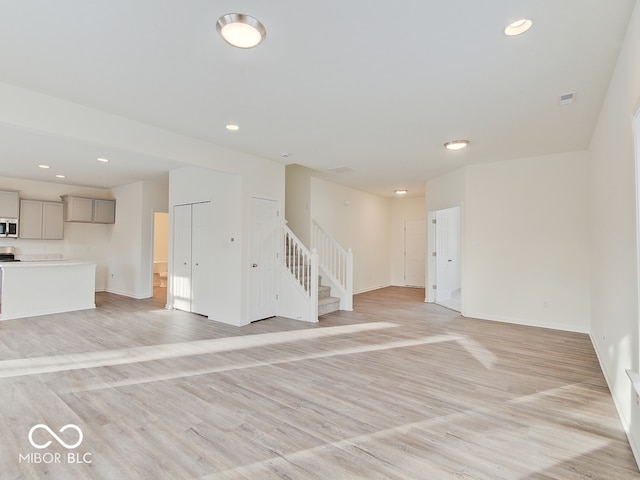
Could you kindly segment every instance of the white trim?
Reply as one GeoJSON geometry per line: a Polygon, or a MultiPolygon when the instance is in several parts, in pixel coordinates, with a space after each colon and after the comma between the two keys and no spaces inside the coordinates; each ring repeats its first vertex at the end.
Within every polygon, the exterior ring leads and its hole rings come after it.
{"type": "MultiPolygon", "coordinates": [[[[392,283],[382,285],[378,286],[369,287],[355,291],[354,290],[354,295],[364,293],[381,289],[386,288],[392,286],[392,283]]],[[[408,288],[413,288],[411,287],[405,287],[408,288]]],[[[418,288],[420,287],[415,287],[418,288]]]]}
{"type": "Polygon", "coordinates": [[[465,317],[483,320],[499,322],[512,324],[556,330],[563,331],[586,334],[590,334],[589,326],[577,326],[568,324],[537,322],[526,319],[512,317],[491,315],[475,312],[467,312],[463,313],[465,317]]]}
{"type": "MultiPolygon", "coordinates": [[[[624,415],[624,411],[619,404],[618,397],[612,393],[611,396],[627,438],[629,444],[637,464],[640,464],[640,445],[637,445],[634,441],[635,437],[630,434],[630,427],[631,423],[629,419],[624,415]]],[[[591,334],[589,332],[589,336],[598,360],[600,368],[602,372],[610,392],[614,392],[614,384],[609,377],[606,369],[601,359],[604,358],[598,349],[598,344],[594,340],[591,334]]]]}
{"type": "MultiPolygon", "coordinates": [[[[636,236],[636,275],[638,288],[636,290],[636,325],[640,325],[640,110],[638,110],[634,116],[633,121],[634,156],[635,176],[634,180],[636,197],[635,208],[636,236]]],[[[636,350],[635,366],[632,370],[640,371],[640,352],[636,350]]],[[[640,328],[636,328],[636,345],[640,345],[640,328]]]]}

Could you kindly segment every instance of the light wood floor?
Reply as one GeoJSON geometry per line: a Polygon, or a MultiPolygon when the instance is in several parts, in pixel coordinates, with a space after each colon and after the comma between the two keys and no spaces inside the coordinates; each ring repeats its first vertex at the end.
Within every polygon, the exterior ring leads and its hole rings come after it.
{"type": "Polygon", "coordinates": [[[640,477],[588,336],[463,318],[448,309],[423,303],[424,290],[394,287],[355,296],[355,311],[330,313],[315,325],[277,318],[238,328],[217,324],[194,314],[163,310],[164,300],[133,300],[110,294],[97,294],[97,310],[0,322],[0,479],[15,479],[301,479],[457,479],[627,479],[640,477]],[[37,424],[45,424],[67,445],[80,438],[74,429],[60,430],[66,424],[78,425],[84,437],[78,448],[67,450],[42,426],[33,431],[32,440],[38,447],[51,440],[50,446],[38,450],[29,441],[29,430],[37,424]],[[51,462],[35,463],[34,453],[51,462]]]}

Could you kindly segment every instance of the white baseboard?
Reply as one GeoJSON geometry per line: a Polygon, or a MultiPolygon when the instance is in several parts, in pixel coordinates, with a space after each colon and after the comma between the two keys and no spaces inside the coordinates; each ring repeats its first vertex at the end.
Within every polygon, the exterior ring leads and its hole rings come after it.
{"type": "Polygon", "coordinates": [[[477,312],[470,312],[465,310],[461,314],[466,317],[512,324],[535,327],[586,334],[589,334],[589,329],[586,325],[584,327],[567,324],[552,323],[538,322],[527,319],[490,315],[477,312]]]}
{"type": "Polygon", "coordinates": [[[635,438],[630,435],[629,426],[631,422],[626,418],[620,405],[617,396],[613,393],[615,389],[612,388],[614,384],[611,380],[606,370],[602,361],[602,357],[597,345],[590,333],[589,336],[592,344],[602,372],[608,387],[622,425],[625,431],[627,438],[629,444],[637,464],[640,469],[640,446],[636,443],[635,438]]]}
{"type": "Polygon", "coordinates": [[[127,292],[114,289],[105,289],[104,292],[110,293],[136,299],[146,299],[151,297],[153,295],[137,295],[130,292],[127,292]]]}
{"type": "Polygon", "coordinates": [[[390,284],[384,284],[384,285],[369,287],[363,289],[357,290],[359,291],[354,291],[354,295],[367,292],[376,290],[389,287],[393,285],[390,284]]]}

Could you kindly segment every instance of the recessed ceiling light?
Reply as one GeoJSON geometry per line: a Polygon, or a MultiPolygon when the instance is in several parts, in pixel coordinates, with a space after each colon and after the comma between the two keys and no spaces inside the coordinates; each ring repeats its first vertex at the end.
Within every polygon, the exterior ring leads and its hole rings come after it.
{"type": "Polygon", "coordinates": [[[506,27],[504,31],[505,35],[510,36],[514,36],[519,35],[529,30],[533,23],[531,19],[522,18],[511,23],[506,27]]]}
{"type": "Polygon", "coordinates": [[[66,178],[66,176],[61,174],[57,174],[56,177],[59,178],[66,178]]]}
{"type": "Polygon", "coordinates": [[[395,193],[399,195],[404,195],[408,193],[408,190],[404,190],[405,189],[401,190],[395,190],[395,193]]]}
{"type": "Polygon", "coordinates": [[[467,140],[455,140],[447,142],[443,145],[448,149],[451,150],[459,150],[464,148],[468,146],[470,142],[467,140]]]}
{"type": "Polygon", "coordinates": [[[235,124],[228,124],[224,127],[228,130],[231,131],[237,131],[239,130],[239,126],[235,124]]]}
{"type": "Polygon", "coordinates": [[[235,13],[224,15],[218,19],[216,26],[217,30],[225,41],[231,45],[240,48],[253,48],[263,41],[266,35],[266,28],[256,19],[248,15],[235,13]]]}
{"type": "Polygon", "coordinates": [[[98,158],[97,161],[105,163],[108,163],[109,161],[108,159],[104,158],[98,158]]]}
{"type": "Polygon", "coordinates": [[[41,164],[37,166],[40,168],[43,169],[48,169],[51,167],[48,165],[41,164]]]}

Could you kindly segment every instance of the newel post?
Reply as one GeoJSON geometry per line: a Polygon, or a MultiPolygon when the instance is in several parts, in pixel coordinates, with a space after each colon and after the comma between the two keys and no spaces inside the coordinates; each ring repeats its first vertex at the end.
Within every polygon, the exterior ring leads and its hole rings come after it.
{"type": "Polygon", "coordinates": [[[346,291],[346,296],[345,301],[344,310],[351,311],[353,310],[353,267],[354,269],[353,253],[350,247],[347,252],[347,260],[346,283],[345,287],[346,291]]]}
{"type": "Polygon", "coordinates": [[[318,322],[318,288],[319,266],[319,255],[317,249],[313,248],[311,252],[310,284],[310,317],[313,322],[318,322]]]}

